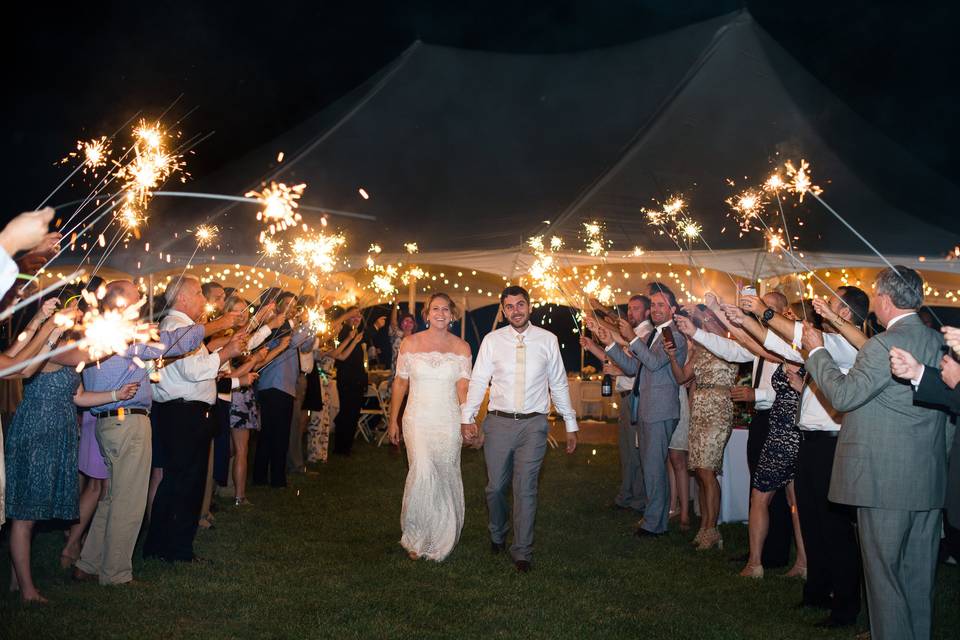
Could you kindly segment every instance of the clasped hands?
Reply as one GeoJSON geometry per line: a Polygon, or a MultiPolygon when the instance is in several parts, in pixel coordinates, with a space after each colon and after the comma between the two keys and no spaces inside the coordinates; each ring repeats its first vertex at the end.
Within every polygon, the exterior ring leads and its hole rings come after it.
{"type": "Polygon", "coordinates": [[[484,436],[483,432],[475,422],[471,423],[465,423],[461,424],[461,435],[464,443],[473,448],[478,449],[482,447],[484,440],[484,436]]]}

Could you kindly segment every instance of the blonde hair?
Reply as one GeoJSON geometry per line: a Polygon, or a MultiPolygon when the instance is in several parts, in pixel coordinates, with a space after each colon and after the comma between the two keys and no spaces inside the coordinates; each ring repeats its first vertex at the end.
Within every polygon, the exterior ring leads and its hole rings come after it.
{"type": "Polygon", "coordinates": [[[424,322],[429,322],[429,311],[433,301],[439,298],[446,301],[450,310],[452,321],[456,321],[460,319],[459,308],[448,294],[442,292],[438,292],[431,295],[423,309],[421,314],[424,322]]]}

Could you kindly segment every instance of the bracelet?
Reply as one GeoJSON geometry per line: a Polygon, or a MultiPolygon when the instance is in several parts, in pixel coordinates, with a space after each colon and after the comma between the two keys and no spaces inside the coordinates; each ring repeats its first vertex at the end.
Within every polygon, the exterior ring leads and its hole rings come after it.
{"type": "Polygon", "coordinates": [[[117,396],[116,390],[113,390],[109,393],[111,393],[111,397],[113,402],[117,402],[118,399],[117,396]]]}

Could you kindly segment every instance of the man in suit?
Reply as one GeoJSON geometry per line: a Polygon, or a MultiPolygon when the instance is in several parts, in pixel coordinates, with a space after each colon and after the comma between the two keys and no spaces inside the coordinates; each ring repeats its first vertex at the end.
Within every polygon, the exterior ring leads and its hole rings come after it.
{"type": "MultiPolygon", "coordinates": [[[[895,377],[910,380],[914,388],[914,403],[933,406],[949,413],[955,426],[960,413],[960,362],[949,354],[945,354],[941,360],[939,370],[925,366],[917,361],[910,353],[898,348],[894,348],[890,350],[891,369],[895,377]]],[[[941,557],[944,562],[955,564],[960,560],[960,443],[960,429],[956,429],[948,461],[948,474],[944,529],[945,535],[941,545],[941,557]]]]}
{"type": "Polygon", "coordinates": [[[671,370],[670,361],[664,348],[665,341],[672,341],[676,346],[676,359],[681,366],[685,363],[687,351],[686,338],[673,324],[673,317],[678,307],[673,291],[661,283],[651,283],[650,288],[650,318],[655,327],[646,340],[636,337],[628,345],[634,357],[629,356],[619,347],[628,343],[618,332],[613,332],[593,322],[591,327],[606,346],[606,354],[626,375],[635,377],[631,395],[631,422],[640,425],[640,456],[647,501],[644,517],[635,533],[639,537],[656,537],[666,533],[669,513],[669,489],[666,465],[669,443],[679,419],[679,388],[671,370]]]}
{"type": "Polygon", "coordinates": [[[936,409],[914,406],[912,385],[891,375],[888,352],[894,347],[905,349],[927,364],[938,360],[943,337],[923,324],[916,312],[923,303],[923,280],[917,272],[902,266],[881,271],[875,281],[874,312],[887,331],[868,340],[861,348],[853,368],[844,375],[823,346],[823,336],[807,322],[803,335],[803,347],[809,351],[806,368],[835,410],[845,412],[837,445],[829,497],[834,502],[856,506],[872,636],[875,640],[930,638],[935,570],[946,486],[947,434],[945,415],[936,409]]]}

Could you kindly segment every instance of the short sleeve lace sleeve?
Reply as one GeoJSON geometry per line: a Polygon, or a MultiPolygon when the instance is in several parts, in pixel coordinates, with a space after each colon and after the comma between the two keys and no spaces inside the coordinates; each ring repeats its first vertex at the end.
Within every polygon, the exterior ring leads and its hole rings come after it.
{"type": "Polygon", "coordinates": [[[397,358],[396,376],[405,379],[409,379],[411,367],[411,358],[409,354],[405,352],[401,352],[397,358]]]}
{"type": "Polygon", "coordinates": [[[463,357],[459,358],[460,366],[460,378],[470,380],[472,372],[471,359],[470,357],[463,357]]]}

